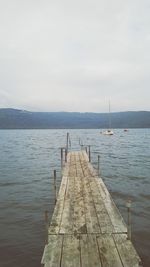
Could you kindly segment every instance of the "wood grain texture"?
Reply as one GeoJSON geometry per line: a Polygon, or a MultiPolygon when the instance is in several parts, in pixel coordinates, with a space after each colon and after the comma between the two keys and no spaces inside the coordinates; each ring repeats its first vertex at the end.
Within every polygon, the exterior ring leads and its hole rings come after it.
{"type": "Polygon", "coordinates": [[[62,257],[61,264],[62,267],[80,267],[80,245],[79,236],[67,235],[65,235],[64,238],[62,253],[62,257]]]}
{"type": "Polygon", "coordinates": [[[115,204],[102,179],[99,177],[91,164],[85,151],[75,152],[76,151],[68,153],[67,157],[67,161],[64,166],[62,179],[54,211],[48,231],[48,243],[45,247],[42,259],[42,264],[46,267],[127,267],[138,267],[140,260],[130,240],[127,240],[127,228],[121,215],[115,204]]]}
{"type": "Polygon", "coordinates": [[[48,267],[56,267],[60,266],[61,260],[62,247],[63,241],[63,236],[59,235],[51,235],[50,234],[48,242],[49,241],[48,245],[46,245],[44,252],[44,254],[41,263],[46,265],[48,267]]]}

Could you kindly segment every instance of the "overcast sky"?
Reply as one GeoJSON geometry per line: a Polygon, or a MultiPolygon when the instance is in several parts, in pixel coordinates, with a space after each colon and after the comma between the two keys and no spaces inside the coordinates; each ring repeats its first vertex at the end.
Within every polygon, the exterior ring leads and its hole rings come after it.
{"type": "Polygon", "coordinates": [[[33,111],[54,111],[107,112],[109,99],[111,101],[111,111],[144,110],[150,110],[150,0],[144,0],[52,0],[0,0],[0,108],[5,107],[10,107],[30,110],[33,111]]]}

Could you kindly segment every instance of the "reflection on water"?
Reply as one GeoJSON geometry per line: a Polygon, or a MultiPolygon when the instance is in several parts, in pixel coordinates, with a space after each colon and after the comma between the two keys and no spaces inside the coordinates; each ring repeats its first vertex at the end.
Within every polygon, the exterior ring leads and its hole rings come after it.
{"type": "MultiPolygon", "coordinates": [[[[54,196],[52,179],[53,169],[57,169],[57,182],[59,187],[60,181],[60,149],[65,143],[67,130],[0,130],[0,149],[1,153],[0,168],[0,185],[1,189],[0,198],[0,206],[1,210],[0,217],[0,266],[5,267],[41,267],[40,261],[43,252],[45,235],[44,218],[44,210],[48,209],[51,217],[54,206],[54,196]]],[[[115,131],[115,136],[107,136],[101,135],[99,130],[69,130],[73,149],[79,149],[79,137],[84,144],[91,145],[92,157],[93,166],[97,167],[97,156],[100,154],[101,175],[104,181],[112,195],[124,218],[126,220],[126,213],[125,202],[129,197],[132,201],[132,238],[135,246],[143,260],[144,267],[150,267],[149,245],[150,235],[150,207],[149,203],[150,197],[149,186],[150,182],[149,178],[150,162],[150,129],[134,129],[124,133],[121,129],[115,131]]]]}

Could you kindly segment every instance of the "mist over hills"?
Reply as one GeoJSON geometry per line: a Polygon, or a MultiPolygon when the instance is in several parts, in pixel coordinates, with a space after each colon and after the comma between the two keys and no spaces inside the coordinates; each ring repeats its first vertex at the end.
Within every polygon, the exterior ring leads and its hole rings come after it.
{"type": "MultiPolygon", "coordinates": [[[[7,108],[0,108],[0,129],[52,129],[75,128],[79,129],[92,128],[108,128],[108,122],[109,120],[108,113],[91,113],[85,112],[87,113],[73,112],[32,112],[23,110],[7,108]]],[[[150,111],[129,111],[127,112],[119,112],[111,113],[111,120],[112,128],[150,128],[150,111]]]]}

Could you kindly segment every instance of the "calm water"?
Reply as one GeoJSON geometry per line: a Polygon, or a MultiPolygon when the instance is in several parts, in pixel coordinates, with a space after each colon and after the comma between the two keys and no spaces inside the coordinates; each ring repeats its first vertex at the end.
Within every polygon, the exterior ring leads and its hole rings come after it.
{"type": "MultiPolygon", "coordinates": [[[[66,137],[67,130],[0,130],[0,185],[1,189],[0,194],[0,267],[41,267],[40,261],[43,253],[45,235],[44,218],[44,210],[48,209],[51,216],[54,206],[54,196],[52,178],[54,168],[58,171],[58,187],[60,182],[60,147],[64,146],[66,137]]],[[[116,130],[114,136],[106,136],[100,135],[99,130],[69,130],[73,149],[79,149],[79,137],[86,144],[90,144],[92,152],[92,162],[96,168],[97,156],[99,153],[101,157],[101,175],[104,181],[111,193],[125,220],[126,220],[126,212],[125,203],[128,197],[132,199],[132,239],[137,250],[143,260],[144,267],[150,267],[150,261],[149,249],[150,239],[150,129],[134,129],[127,132],[120,130],[116,130]]]]}

